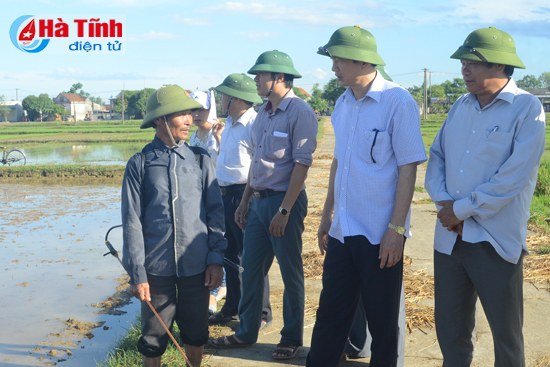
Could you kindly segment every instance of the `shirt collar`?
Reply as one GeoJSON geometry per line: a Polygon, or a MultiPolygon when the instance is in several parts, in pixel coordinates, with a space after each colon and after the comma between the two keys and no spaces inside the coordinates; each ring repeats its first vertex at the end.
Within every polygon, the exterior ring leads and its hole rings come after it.
{"type": "MultiPolygon", "coordinates": [[[[285,111],[286,109],[289,105],[291,101],[291,99],[295,97],[295,95],[292,89],[290,89],[283,98],[279,105],[277,109],[281,109],[279,110],[285,111]]],[[[266,103],[265,111],[268,112],[271,110],[272,106],[271,101],[268,101],[267,105],[266,103]]],[[[272,111],[273,113],[276,111],[272,111]]]]}
{"type": "Polygon", "coordinates": [[[170,150],[172,150],[179,155],[184,159],[185,159],[185,151],[187,148],[187,144],[184,144],[178,147],[171,148],[169,147],[165,144],[155,135],[154,139],[153,139],[152,143],[156,157],[158,158],[160,155],[169,153],[170,150]]]}
{"type": "MultiPolygon", "coordinates": [[[[492,105],[498,100],[502,100],[512,104],[514,98],[518,91],[518,88],[514,80],[510,77],[508,82],[505,86],[495,98],[491,103],[484,107],[484,109],[492,105]]],[[[476,94],[468,93],[466,100],[475,105],[479,106],[476,94]]]]}
{"type": "MultiPolygon", "coordinates": [[[[359,102],[364,100],[368,97],[378,102],[380,101],[381,94],[384,89],[385,85],[385,80],[381,74],[376,70],[376,75],[366,95],[361,99],[356,101],[359,102]]],[[[355,97],[351,88],[349,86],[344,93],[344,99],[348,97],[351,101],[355,101],[355,97]]]]}
{"type": "Polygon", "coordinates": [[[249,116],[254,112],[254,108],[252,107],[249,108],[249,109],[242,114],[236,122],[233,122],[233,120],[231,116],[228,116],[226,120],[227,123],[228,119],[231,124],[232,127],[238,123],[239,123],[244,126],[248,125],[249,124],[251,120],[249,116]]]}

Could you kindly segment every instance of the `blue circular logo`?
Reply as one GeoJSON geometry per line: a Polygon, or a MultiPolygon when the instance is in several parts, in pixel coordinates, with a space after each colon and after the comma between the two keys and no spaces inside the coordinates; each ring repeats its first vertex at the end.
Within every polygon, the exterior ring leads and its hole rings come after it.
{"type": "Polygon", "coordinates": [[[25,26],[20,32],[19,30],[24,22],[33,17],[33,15],[25,15],[16,19],[12,24],[10,28],[10,38],[14,46],[23,52],[32,53],[37,53],[45,49],[45,48],[49,43],[50,39],[35,39],[36,29],[34,18],[29,22],[25,26]]]}

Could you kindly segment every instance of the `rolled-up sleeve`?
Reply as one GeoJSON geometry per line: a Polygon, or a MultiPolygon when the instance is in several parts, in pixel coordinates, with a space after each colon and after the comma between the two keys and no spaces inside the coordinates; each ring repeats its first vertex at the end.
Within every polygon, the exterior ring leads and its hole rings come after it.
{"type": "Polygon", "coordinates": [[[496,214],[503,206],[507,204],[522,191],[532,178],[532,173],[538,167],[545,145],[545,117],[543,109],[539,102],[535,100],[530,107],[529,111],[514,137],[513,152],[490,180],[478,186],[466,197],[456,201],[452,207],[457,218],[463,220],[469,217],[476,215],[483,219],[487,219],[496,214]]]}
{"type": "Polygon", "coordinates": [[[121,208],[123,231],[123,264],[130,277],[130,284],[136,284],[147,283],[147,276],[145,266],[145,255],[144,240],[141,221],[142,208],[141,197],[141,155],[137,154],[128,161],[125,171],[122,188],[121,201],[121,208]]]}
{"type": "Polygon", "coordinates": [[[293,159],[295,163],[299,163],[306,166],[311,166],[313,162],[313,154],[316,148],[317,144],[316,138],[318,130],[318,124],[316,116],[311,110],[303,109],[297,113],[297,118],[292,127],[292,137],[291,135],[292,153],[293,159]]]}
{"type": "Polygon", "coordinates": [[[209,251],[207,255],[206,265],[223,265],[224,253],[227,246],[227,241],[224,236],[225,230],[224,208],[219,185],[215,173],[215,169],[212,160],[209,156],[205,155],[203,157],[202,171],[204,186],[203,198],[206,211],[206,224],[208,232],[208,245],[209,251]]]}
{"type": "Polygon", "coordinates": [[[392,145],[398,166],[414,163],[421,164],[427,160],[425,148],[423,143],[420,125],[420,117],[418,107],[415,101],[411,97],[411,101],[404,102],[399,104],[392,119],[392,145]]]}

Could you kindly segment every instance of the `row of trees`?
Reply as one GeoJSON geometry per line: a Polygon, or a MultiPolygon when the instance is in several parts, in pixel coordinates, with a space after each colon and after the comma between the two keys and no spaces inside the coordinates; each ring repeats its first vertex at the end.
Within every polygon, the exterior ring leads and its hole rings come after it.
{"type": "Polygon", "coordinates": [[[550,72],[544,72],[537,78],[533,75],[527,75],[517,81],[517,86],[523,89],[528,88],[550,88],[550,72]]]}
{"type": "MultiPolygon", "coordinates": [[[[40,118],[40,111],[42,111],[43,116],[52,114],[65,115],[70,114],[64,108],[55,104],[53,98],[50,98],[48,94],[44,93],[38,96],[30,95],[23,99],[22,104],[23,109],[27,111],[28,117],[30,121],[36,120],[40,118]]],[[[93,97],[82,89],[83,87],[82,83],[74,83],[68,91],[64,91],[61,93],[67,93],[76,94],[82,97],[89,98],[93,103],[102,104],[103,102],[100,97],[93,97]]]]}

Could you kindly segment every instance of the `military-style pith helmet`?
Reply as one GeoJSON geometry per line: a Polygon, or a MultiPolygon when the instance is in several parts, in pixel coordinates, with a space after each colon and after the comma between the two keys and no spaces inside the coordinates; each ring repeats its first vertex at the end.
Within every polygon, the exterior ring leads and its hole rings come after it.
{"type": "Polygon", "coordinates": [[[262,100],[257,93],[256,87],[255,83],[252,78],[244,74],[233,73],[226,77],[222,83],[214,89],[219,92],[227,95],[233,97],[246,101],[253,103],[262,103],[262,100]]]}
{"type": "Polygon", "coordinates": [[[186,93],[184,89],[178,86],[166,86],[168,87],[163,87],[154,92],[148,99],[146,107],[146,115],[140,127],[142,129],[154,127],[154,120],[160,117],[166,116],[176,112],[188,110],[194,111],[202,108],[202,105],[189,97],[186,93]]]}
{"type": "Polygon", "coordinates": [[[256,61],[255,65],[247,72],[250,74],[256,74],[259,72],[269,72],[282,73],[292,75],[296,78],[300,78],[302,77],[298,71],[294,67],[293,62],[289,55],[283,52],[276,50],[271,51],[267,51],[261,54],[256,61]]]}
{"type": "Polygon", "coordinates": [[[524,69],[526,68],[516,53],[515,43],[512,37],[507,33],[494,27],[489,27],[476,30],[469,34],[464,43],[450,58],[456,59],[482,62],[502,64],[524,69]]]}
{"type": "Polygon", "coordinates": [[[377,51],[377,46],[375,38],[371,33],[357,25],[353,26],[343,27],[335,31],[332,35],[328,43],[324,47],[319,47],[318,54],[326,56],[359,61],[379,65],[386,65],[377,51]]]}

